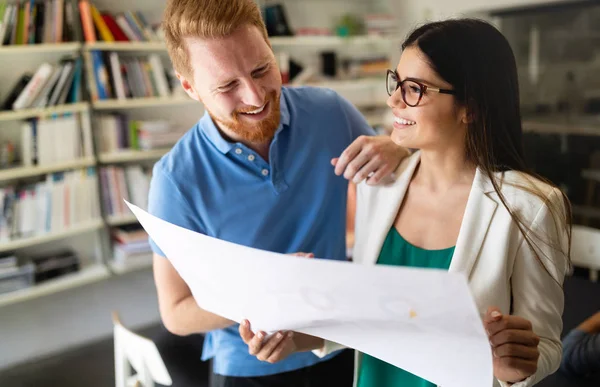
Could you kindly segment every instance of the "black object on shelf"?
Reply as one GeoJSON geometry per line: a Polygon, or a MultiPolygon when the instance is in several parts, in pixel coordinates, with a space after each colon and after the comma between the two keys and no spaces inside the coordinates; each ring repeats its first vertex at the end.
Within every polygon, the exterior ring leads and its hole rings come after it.
{"type": "Polygon", "coordinates": [[[298,74],[299,74],[303,71],[304,67],[299,63],[292,59],[290,59],[289,64],[289,73],[290,81],[294,80],[298,74]]]}
{"type": "Polygon", "coordinates": [[[335,52],[331,51],[321,52],[322,66],[322,74],[331,77],[336,77],[337,73],[337,57],[335,52]]]}
{"type": "Polygon", "coordinates": [[[80,269],[80,261],[78,256],[72,251],[64,251],[59,253],[33,258],[31,259],[35,266],[35,282],[38,283],[42,282],[68,274],[79,271],[80,269]]]}
{"type": "Polygon", "coordinates": [[[32,78],[32,74],[28,73],[23,75],[22,75],[13,87],[8,95],[2,103],[1,110],[12,110],[12,106],[13,104],[24,89],[32,78]]]}
{"type": "Polygon", "coordinates": [[[291,29],[289,25],[288,20],[284,8],[282,4],[274,4],[265,7],[263,12],[266,26],[267,30],[269,36],[293,36],[294,34],[291,29]]]}

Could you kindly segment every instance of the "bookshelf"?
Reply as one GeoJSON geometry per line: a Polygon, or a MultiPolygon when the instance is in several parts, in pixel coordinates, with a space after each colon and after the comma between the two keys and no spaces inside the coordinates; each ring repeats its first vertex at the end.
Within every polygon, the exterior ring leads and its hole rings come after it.
{"type": "Polygon", "coordinates": [[[158,149],[145,151],[141,150],[127,150],[119,152],[106,153],[98,155],[98,159],[101,164],[121,163],[141,161],[156,160],[160,159],[160,158],[169,151],[168,147],[163,149],[158,149]]]}
{"type": "Polygon", "coordinates": [[[281,37],[270,37],[271,46],[278,47],[313,46],[336,47],[334,46],[355,45],[386,44],[392,44],[395,40],[395,36],[369,35],[363,35],[347,37],[331,36],[301,36],[281,37]]]}
{"type": "Polygon", "coordinates": [[[121,275],[135,271],[150,268],[152,267],[153,256],[150,253],[149,255],[139,258],[134,262],[126,264],[121,264],[114,262],[109,263],[111,270],[117,274],[121,275]]]}
{"type": "Polygon", "coordinates": [[[101,219],[76,225],[64,230],[58,231],[36,236],[22,238],[0,243],[0,252],[6,252],[25,248],[52,242],[87,233],[100,230],[103,226],[103,223],[101,219]]]}
{"type": "Polygon", "coordinates": [[[62,54],[77,53],[82,48],[82,44],[78,42],[73,42],[69,43],[48,43],[24,45],[0,46],[0,56],[13,55],[20,55],[43,54],[55,53],[62,54]]]}
{"type": "Polygon", "coordinates": [[[81,103],[67,104],[45,108],[33,108],[14,111],[0,111],[0,122],[5,121],[16,121],[25,120],[30,118],[47,117],[55,115],[62,115],[66,113],[79,113],[87,111],[89,109],[89,105],[86,101],[81,103]]]}
{"type": "Polygon", "coordinates": [[[127,215],[109,216],[107,217],[106,221],[109,226],[114,227],[126,225],[135,223],[137,222],[137,218],[132,214],[131,215],[127,215]]]}
{"type": "Polygon", "coordinates": [[[93,105],[94,110],[98,111],[109,110],[109,111],[116,110],[126,110],[140,108],[168,107],[172,106],[191,105],[198,104],[198,102],[190,98],[182,96],[180,97],[151,97],[141,98],[123,99],[121,100],[117,99],[99,100],[94,102],[93,105]]]}
{"type": "MultiPolygon", "coordinates": [[[[24,72],[34,72],[44,61],[54,65],[67,58],[80,59],[82,64],[82,99],[73,102],[18,110],[0,111],[0,131],[19,137],[21,129],[19,123],[34,120],[59,118],[63,116],[78,116],[82,132],[86,126],[91,130],[92,147],[75,159],[0,169],[0,184],[4,184],[42,178],[46,175],[93,168],[97,171],[93,178],[97,188],[102,217],[79,223],[72,227],[29,237],[0,242],[0,253],[17,252],[34,248],[44,248],[46,244],[65,243],[75,239],[85,241],[90,247],[83,258],[93,263],[79,272],[24,290],[0,296],[0,306],[31,299],[117,275],[151,266],[151,255],[146,259],[136,257],[130,265],[116,264],[112,259],[111,228],[133,225],[137,222],[134,216],[126,212],[108,216],[100,173],[102,168],[150,165],[169,151],[169,147],[154,147],[149,150],[123,149],[108,152],[100,149],[98,136],[99,122],[95,116],[109,114],[126,114],[131,120],[152,121],[164,119],[172,121],[180,127],[191,128],[204,113],[201,105],[170,85],[170,95],[120,98],[115,97],[93,98],[96,70],[91,59],[99,53],[107,60],[111,53],[116,53],[126,63],[129,58],[159,56],[165,69],[169,71],[165,43],[155,37],[136,41],[104,41],[101,30],[95,27],[96,41],[90,43],[82,30],[76,42],[24,44],[0,47],[0,61],[15,60],[14,64],[0,75],[0,99],[4,99],[10,89],[24,72]]],[[[366,52],[371,48],[389,47],[398,39],[394,36],[373,34],[348,37],[300,35],[288,37],[271,37],[270,41],[276,53],[287,50],[296,54],[311,51],[310,55],[327,50],[349,50],[355,52],[366,52]]],[[[347,98],[363,111],[369,123],[376,125],[382,122],[383,113],[376,110],[385,107],[385,98],[380,98],[383,89],[383,77],[376,79],[312,82],[311,85],[331,88],[347,98]]],[[[116,16],[132,10],[142,3],[112,0],[94,0],[89,4],[94,3],[103,14],[107,9],[116,16]]],[[[165,2],[144,2],[143,13],[148,12],[149,19],[158,20],[165,2]]],[[[339,13],[339,6],[324,5],[323,14],[339,13]]],[[[286,2],[290,6],[289,13],[296,17],[292,3],[286,2]]],[[[82,18],[77,9],[76,20],[82,18]]],[[[355,12],[366,7],[356,6],[355,12]]],[[[167,79],[173,75],[168,71],[167,79]]]]}
{"type": "Polygon", "coordinates": [[[96,162],[95,158],[91,157],[71,161],[45,165],[22,167],[17,167],[5,169],[0,169],[0,182],[14,180],[43,175],[50,173],[69,170],[73,169],[77,169],[95,166],[96,162]]]}
{"type": "Polygon", "coordinates": [[[57,279],[42,283],[33,287],[9,293],[0,294],[0,307],[6,306],[17,303],[49,295],[80,286],[93,283],[108,278],[110,273],[105,265],[99,264],[94,264],[87,267],[82,268],[79,272],[63,276],[57,279]]]}
{"type": "Polygon", "coordinates": [[[92,43],[86,43],[83,48],[87,51],[95,50],[102,51],[131,52],[148,52],[155,51],[162,52],[166,51],[166,47],[164,43],[160,42],[96,42],[92,43]]]}
{"type": "MultiPolygon", "coordinates": [[[[276,48],[285,47],[316,46],[331,47],[349,45],[354,45],[391,44],[398,39],[394,36],[370,35],[364,35],[347,37],[331,36],[301,36],[279,37],[270,37],[269,40],[272,46],[276,48]]],[[[84,44],[84,49],[88,51],[92,50],[107,51],[166,51],[166,45],[162,42],[96,42],[84,44]]]]}

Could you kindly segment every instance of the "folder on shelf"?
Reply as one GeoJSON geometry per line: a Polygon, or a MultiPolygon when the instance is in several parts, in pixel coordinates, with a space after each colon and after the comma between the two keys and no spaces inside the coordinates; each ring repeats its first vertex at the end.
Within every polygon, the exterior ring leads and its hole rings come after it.
{"type": "Polygon", "coordinates": [[[92,4],[90,4],[92,18],[97,29],[103,41],[108,42],[114,42],[115,39],[105,22],[97,8],[92,4]]]}

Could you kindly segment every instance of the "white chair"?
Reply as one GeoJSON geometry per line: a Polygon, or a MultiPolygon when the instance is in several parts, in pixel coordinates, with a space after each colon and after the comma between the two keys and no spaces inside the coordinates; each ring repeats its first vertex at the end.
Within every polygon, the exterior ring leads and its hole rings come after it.
{"type": "Polygon", "coordinates": [[[572,236],[571,259],[574,266],[586,268],[590,270],[590,279],[593,283],[598,281],[598,274],[600,270],[600,229],[597,229],[585,226],[577,225],[573,225],[572,236]]]}
{"type": "Polygon", "coordinates": [[[116,387],[154,387],[156,383],[169,386],[172,385],[172,380],[154,342],[146,338],[134,333],[123,326],[120,321],[118,314],[114,311],[112,315],[114,331],[115,377],[116,381],[116,387]],[[136,371],[135,375],[131,375],[131,367],[136,371]]]}

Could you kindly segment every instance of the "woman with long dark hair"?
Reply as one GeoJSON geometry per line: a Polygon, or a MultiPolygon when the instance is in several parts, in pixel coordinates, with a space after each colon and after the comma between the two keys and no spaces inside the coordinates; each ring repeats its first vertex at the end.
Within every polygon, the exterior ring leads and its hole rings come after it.
{"type": "MultiPolygon", "coordinates": [[[[560,364],[563,299],[562,283],[569,264],[570,236],[570,205],[563,193],[551,184],[527,171],[524,164],[518,81],[514,56],[508,42],[498,30],[486,22],[472,19],[460,19],[429,23],[412,32],[402,46],[403,51],[398,67],[387,74],[388,103],[395,117],[392,137],[398,144],[418,151],[401,163],[396,173],[397,179],[387,186],[358,185],[354,261],[360,264],[381,264],[444,269],[465,274],[488,333],[493,354],[496,385],[531,386],[556,370],[560,364]]],[[[390,386],[417,387],[433,386],[430,382],[370,356],[358,354],[355,383],[360,387],[390,386]]],[[[301,334],[277,343],[263,343],[242,324],[241,331],[252,353],[268,361],[276,361],[294,351],[313,350],[320,356],[338,349],[339,345],[301,334]]]]}

